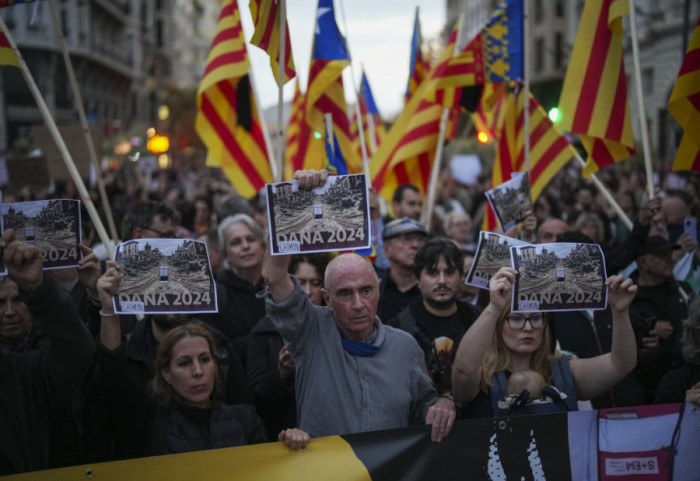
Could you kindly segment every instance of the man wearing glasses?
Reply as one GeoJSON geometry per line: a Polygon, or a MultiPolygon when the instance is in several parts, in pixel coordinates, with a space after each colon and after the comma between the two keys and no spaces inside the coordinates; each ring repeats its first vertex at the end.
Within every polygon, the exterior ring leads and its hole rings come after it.
{"type": "Polygon", "coordinates": [[[377,271],[381,282],[378,314],[381,319],[391,319],[399,313],[414,299],[420,296],[420,291],[417,278],[414,271],[414,259],[419,249],[428,240],[428,234],[424,226],[418,222],[407,217],[391,221],[383,227],[383,247],[390,265],[389,269],[377,271]]]}
{"type": "Polygon", "coordinates": [[[165,204],[151,201],[144,201],[133,207],[126,215],[122,225],[122,241],[125,242],[132,239],[151,238],[176,238],[176,221],[177,215],[175,211],[165,204]]]}

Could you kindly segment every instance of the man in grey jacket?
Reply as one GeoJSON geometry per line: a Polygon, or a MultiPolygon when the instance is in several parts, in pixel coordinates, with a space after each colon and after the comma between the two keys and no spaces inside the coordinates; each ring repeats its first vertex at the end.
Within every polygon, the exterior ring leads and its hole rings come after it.
{"type": "MultiPolygon", "coordinates": [[[[327,306],[315,306],[310,302],[297,281],[286,273],[290,256],[271,256],[267,254],[263,266],[263,276],[267,284],[266,309],[273,323],[287,343],[296,365],[296,385],[299,427],[315,437],[404,427],[410,424],[424,423],[432,425],[431,434],[432,441],[441,441],[451,430],[455,417],[455,405],[449,398],[439,397],[428,375],[421,349],[408,333],[384,325],[376,315],[379,297],[379,282],[371,265],[363,257],[353,254],[339,255],[327,266],[323,294],[327,306]]],[[[312,189],[325,183],[326,171],[299,171],[295,175],[301,189],[312,189]]]]}

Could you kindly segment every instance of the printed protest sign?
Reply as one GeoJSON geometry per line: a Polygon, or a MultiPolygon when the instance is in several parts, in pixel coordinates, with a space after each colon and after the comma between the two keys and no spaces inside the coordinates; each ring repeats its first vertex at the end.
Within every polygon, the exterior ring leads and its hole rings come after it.
{"type": "Polygon", "coordinates": [[[479,242],[474,261],[466,278],[465,284],[472,285],[484,289],[488,289],[489,281],[501,267],[512,266],[511,259],[510,247],[515,246],[527,246],[531,244],[514,238],[499,234],[481,231],[479,237],[479,242]]]}
{"type": "Polygon", "coordinates": [[[518,278],[513,287],[511,310],[523,312],[532,311],[562,311],[591,309],[596,310],[604,310],[607,304],[606,271],[604,257],[600,246],[596,244],[562,243],[554,243],[524,246],[510,247],[513,266],[518,272],[518,278]]]}
{"type": "Polygon", "coordinates": [[[525,217],[525,213],[533,210],[531,198],[529,178],[527,173],[514,172],[510,180],[490,190],[485,192],[488,201],[493,209],[498,221],[504,232],[507,232],[523,221],[525,217]]]}
{"type": "Polygon", "coordinates": [[[151,313],[156,314],[199,313],[217,312],[216,290],[208,258],[206,243],[187,239],[136,239],[117,245],[114,258],[120,265],[121,280],[118,295],[113,298],[115,312],[119,314],[151,313]]]}
{"type": "Polygon", "coordinates": [[[311,190],[299,189],[297,181],[267,184],[268,213],[271,251],[273,255],[332,251],[339,250],[365,249],[370,247],[368,188],[364,173],[344,176],[329,176],[324,186],[311,190]]]}
{"type": "Polygon", "coordinates": [[[65,199],[36,201],[1,204],[0,209],[2,217],[2,231],[13,229],[18,240],[32,243],[41,249],[43,254],[43,269],[49,269],[72,267],[76,267],[81,257],[78,245],[81,241],[81,224],[80,205],[79,200],[65,199]]]}

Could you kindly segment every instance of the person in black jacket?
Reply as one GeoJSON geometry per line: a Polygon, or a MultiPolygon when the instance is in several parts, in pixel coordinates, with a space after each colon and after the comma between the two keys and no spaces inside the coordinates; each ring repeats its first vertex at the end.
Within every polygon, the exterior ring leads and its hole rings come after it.
{"type": "Polygon", "coordinates": [[[264,299],[255,296],[266,287],[262,278],[262,262],[265,249],[265,235],[261,228],[247,214],[237,214],[223,220],[218,228],[221,247],[226,256],[227,266],[216,279],[216,284],[219,313],[210,315],[203,319],[224,333],[233,343],[245,367],[250,332],[257,322],[265,316],[264,299]]]}
{"type": "MultiPolygon", "coordinates": [[[[294,374],[295,366],[291,355],[286,348],[282,337],[276,330],[269,317],[265,316],[253,329],[249,340],[247,370],[250,384],[255,394],[255,406],[265,426],[269,438],[275,438],[280,431],[292,426],[296,426],[296,404],[294,388],[295,378],[294,374]]],[[[331,255],[325,253],[303,254],[293,256],[288,272],[296,276],[311,302],[317,305],[325,305],[322,294],[324,274],[331,255]]]]}
{"type": "Polygon", "coordinates": [[[400,313],[388,321],[388,325],[402,329],[413,335],[424,353],[427,367],[434,384],[441,395],[451,395],[451,368],[457,348],[463,335],[481,313],[482,308],[457,300],[464,266],[464,257],[462,251],[454,241],[442,238],[435,238],[423,245],[416,254],[414,262],[414,269],[421,295],[415,299],[400,313]]]}
{"type": "Polygon", "coordinates": [[[30,349],[21,353],[0,353],[0,424],[2,431],[0,438],[0,476],[42,469],[50,468],[50,427],[58,409],[70,401],[72,394],[81,384],[94,356],[95,346],[90,335],[84,327],[69,295],[60,289],[52,277],[44,274],[42,269],[43,259],[41,250],[36,246],[17,240],[13,231],[9,228],[0,239],[0,247],[4,247],[4,261],[9,277],[19,286],[19,298],[26,306],[34,321],[41,329],[48,345],[38,350],[30,349]]]}
{"type": "Polygon", "coordinates": [[[681,352],[684,362],[681,366],[666,373],[659,384],[655,398],[655,403],[691,402],[700,406],[700,297],[696,297],[690,302],[688,316],[683,323],[683,331],[681,337],[681,352]]]}
{"type": "MultiPolygon", "coordinates": [[[[140,456],[183,452],[236,446],[265,442],[266,438],[263,425],[251,405],[228,405],[222,401],[222,388],[214,338],[207,328],[197,323],[189,323],[170,329],[158,345],[155,363],[155,375],[149,389],[131,382],[129,368],[124,356],[109,355],[122,344],[119,317],[112,312],[103,312],[98,360],[107,393],[121,401],[112,405],[116,417],[123,428],[140,434],[140,456]]],[[[110,297],[117,294],[120,279],[118,263],[109,262],[107,271],[98,282],[98,290],[103,306],[109,306],[110,297]]],[[[310,437],[296,428],[280,433],[279,439],[293,448],[303,448],[310,437]]]]}

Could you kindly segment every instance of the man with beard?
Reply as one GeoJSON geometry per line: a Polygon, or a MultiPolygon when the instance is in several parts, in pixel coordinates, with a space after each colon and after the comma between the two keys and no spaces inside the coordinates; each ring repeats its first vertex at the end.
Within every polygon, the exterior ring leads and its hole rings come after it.
{"type": "MultiPolygon", "coordinates": [[[[123,335],[121,329],[120,316],[101,313],[102,319],[100,340],[98,344],[98,357],[101,368],[107,367],[109,372],[99,369],[90,385],[84,419],[83,450],[86,462],[98,462],[131,458],[143,456],[147,448],[139,430],[133,431],[129,429],[129,423],[120,422],[113,414],[120,411],[113,406],[122,402],[101,380],[102,376],[119,376],[124,379],[120,382],[140,386],[145,392],[156,373],[155,360],[159,343],[171,329],[193,320],[188,316],[168,314],[164,315],[149,315],[140,319],[130,333],[123,335]],[[115,369],[126,356],[128,369],[115,369]]],[[[237,354],[227,342],[227,338],[213,327],[202,324],[213,333],[217,346],[217,356],[225,386],[225,401],[230,404],[251,403],[252,399],[243,367],[237,354]]],[[[108,264],[108,268],[119,270],[117,263],[111,260],[108,264]]]]}
{"type": "Polygon", "coordinates": [[[383,235],[383,248],[390,265],[389,269],[383,270],[377,268],[377,273],[380,280],[380,296],[378,312],[379,319],[391,319],[407,306],[410,301],[419,296],[418,282],[414,270],[414,259],[418,250],[427,240],[428,234],[424,226],[416,221],[406,217],[399,219],[395,219],[384,226],[383,235]]]}
{"type": "Polygon", "coordinates": [[[463,253],[455,243],[447,239],[437,238],[429,241],[418,250],[414,262],[414,269],[421,295],[412,301],[400,314],[389,320],[387,324],[404,330],[413,335],[424,353],[428,370],[435,385],[441,395],[451,395],[451,367],[457,347],[464,334],[481,312],[482,308],[457,300],[464,263],[463,253]]]}

